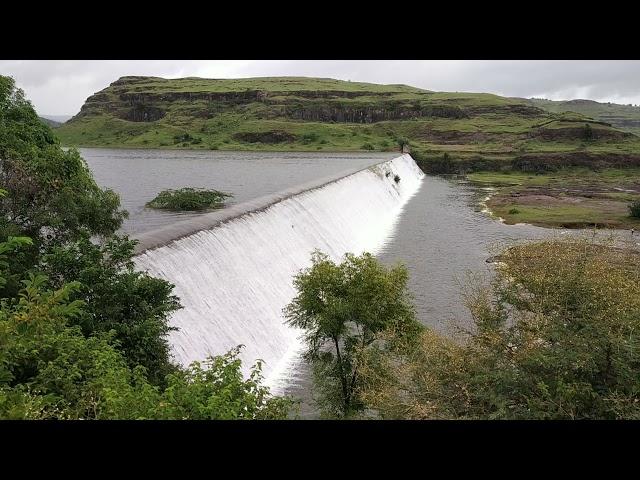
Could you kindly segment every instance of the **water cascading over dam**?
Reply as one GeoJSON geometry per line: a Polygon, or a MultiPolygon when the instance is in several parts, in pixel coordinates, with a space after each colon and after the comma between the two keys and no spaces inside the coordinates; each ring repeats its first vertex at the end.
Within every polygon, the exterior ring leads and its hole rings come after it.
{"type": "Polygon", "coordinates": [[[291,363],[302,347],[299,331],[284,324],[282,310],[294,296],[293,277],[299,270],[310,265],[311,252],[318,248],[336,261],[346,253],[377,252],[391,233],[404,205],[419,189],[423,175],[409,154],[344,176],[219,211],[139,237],[140,243],[135,261],[137,268],[172,282],[184,308],[173,314],[171,324],[180,330],[171,333],[170,339],[176,361],[185,366],[195,360],[203,360],[209,355],[219,355],[240,344],[244,345],[241,356],[245,373],[258,358],[263,360],[266,383],[272,387],[281,384],[291,363]]]}

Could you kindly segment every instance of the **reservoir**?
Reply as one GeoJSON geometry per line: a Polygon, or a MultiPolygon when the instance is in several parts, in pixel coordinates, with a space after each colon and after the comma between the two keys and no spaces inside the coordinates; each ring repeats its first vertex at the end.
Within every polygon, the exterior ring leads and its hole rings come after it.
{"type": "Polygon", "coordinates": [[[130,234],[143,233],[174,222],[196,216],[201,213],[164,211],[145,208],[145,204],[163,190],[185,187],[208,188],[232,193],[234,197],[227,200],[228,205],[240,203],[352,168],[362,168],[394,157],[394,153],[351,153],[239,152],[132,149],[80,148],[80,153],[87,162],[100,186],[113,189],[120,195],[122,205],[130,214],[123,226],[123,232],[130,234]]]}

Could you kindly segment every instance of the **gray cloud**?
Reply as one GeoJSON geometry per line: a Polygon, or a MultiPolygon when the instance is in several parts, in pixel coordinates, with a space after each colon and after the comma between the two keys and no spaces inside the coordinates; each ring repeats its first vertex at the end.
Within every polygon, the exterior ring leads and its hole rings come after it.
{"type": "Polygon", "coordinates": [[[406,61],[311,61],[304,60],[266,61],[185,61],[181,60],[169,61],[110,61],[95,60],[85,61],[48,60],[44,61],[0,61],[0,74],[13,76],[41,114],[65,115],[77,113],[86,98],[123,75],[148,75],[172,78],[191,76],[215,78],[235,78],[259,76],[313,76],[379,83],[401,83],[437,91],[487,92],[510,96],[562,99],[587,98],[599,101],[640,104],[640,61],[466,61],[462,60],[406,61]]]}

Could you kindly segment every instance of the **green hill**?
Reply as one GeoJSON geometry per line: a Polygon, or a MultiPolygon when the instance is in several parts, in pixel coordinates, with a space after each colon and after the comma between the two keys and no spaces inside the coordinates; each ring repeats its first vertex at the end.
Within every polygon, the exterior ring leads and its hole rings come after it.
{"type": "Polygon", "coordinates": [[[229,79],[122,77],[103,90],[89,97],[78,114],[55,131],[65,145],[86,146],[250,150],[395,150],[403,139],[408,139],[415,157],[441,171],[449,169],[494,169],[506,165],[545,164],[547,157],[555,164],[559,156],[577,164],[600,162],[616,165],[640,164],[640,138],[600,120],[574,113],[553,113],[529,100],[509,98],[483,93],[456,93],[434,92],[403,85],[382,85],[317,78],[287,77],[229,79]],[[454,166],[438,166],[445,152],[454,166]]]}
{"type": "Polygon", "coordinates": [[[581,99],[565,101],[555,101],[543,99],[529,99],[533,105],[555,113],[568,112],[575,112],[595,119],[601,121],[606,122],[619,129],[640,135],[640,107],[636,106],[611,103],[601,103],[590,100],[585,100],[581,99]]]}
{"type": "Polygon", "coordinates": [[[40,120],[41,121],[47,125],[52,128],[56,128],[63,124],[60,122],[43,117],[38,117],[40,120]]]}

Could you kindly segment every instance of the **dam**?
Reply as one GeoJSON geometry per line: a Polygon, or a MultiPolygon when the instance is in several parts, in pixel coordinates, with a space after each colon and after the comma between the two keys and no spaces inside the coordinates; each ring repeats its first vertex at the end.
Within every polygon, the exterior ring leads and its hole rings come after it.
{"type": "Polygon", "coordinates": [[[158,229],[136,235],[139,243],[135,260],[136,268],[175,284],[175,292],[184,307],[172,315],[171,324],[179,329],[171,333],[170,340],[175,360],[183,366],[211,355],[219,355],[238,345],[243,345],[240,356],[246,374],[258,358],[264,362],[263,371],[267,385],[273,387],[283,383],[302,348],[301,332],[284,324],[282,310],[294,296],[293,276],[309,265],[312,251],[318,249],[337,261],[346,253],[378,252],[393,232],[405,204],[420,189],[424,175],[408,153],[366,168],[348,170],[224,209],[170,224],[158,229]]]}

